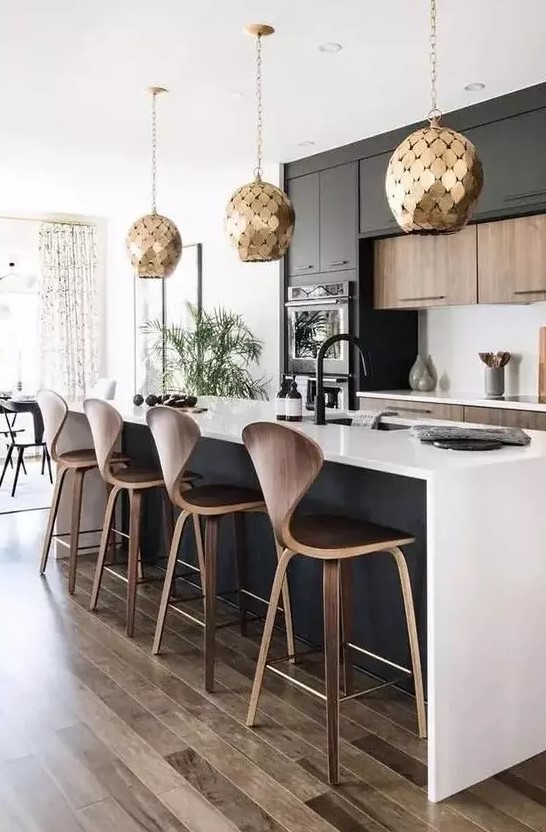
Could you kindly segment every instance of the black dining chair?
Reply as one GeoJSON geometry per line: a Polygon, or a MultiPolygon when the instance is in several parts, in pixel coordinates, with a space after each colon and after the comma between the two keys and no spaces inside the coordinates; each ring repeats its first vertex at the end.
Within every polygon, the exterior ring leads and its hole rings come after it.
{"type": "Polygon", "coordinates": [[[45,466],[47,465],[50,482],[53,482],[50,457],[44,439],[44,425],[40,409],[36,401],[22,401],[8,400],[2,402],[2,408],[9,413],[31,413],[33,420],[33,441],[22,441],[24,437],[18,438],[19,431],[15,431],[8,417],[7,423],[10,441],[0,480],[1,489],[6,471],[12,460],[13,453],[17,450],[17,458],[11,496],[15,496],[20,469],[24,466],[24,451],[29,448],[42,448],[42,476],[45,471],[45,466]]]}
{"type": "MultiPolygon", "coordinates": [[[[16,428],[15,425],[17,414],[13,414],[10,423],[10,417],[7,411],[2,407],[2,402],[10,398],[2,395],[0,398],[0,412],[4,417],[4,421],[6,424],[6,429],[0,429],[0,437],[2,437],[6,444],[6,452],[8,451],[11,443],[11,437],[12,433],[16,435],[20,433],[24,433],[24,428],[16,428]]],[[[27,475],[24,459],[22,463],[23,472],[27,475]]],[[[9,462],[10,468],[13,468],[13,459],[11,458],[9,462]]]]}

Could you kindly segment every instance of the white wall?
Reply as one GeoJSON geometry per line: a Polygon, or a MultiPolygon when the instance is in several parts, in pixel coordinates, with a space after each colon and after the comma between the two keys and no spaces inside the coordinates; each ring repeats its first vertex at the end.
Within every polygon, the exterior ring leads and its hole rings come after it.
{"type": "MultiPolygon", "coordinates": [[[[96,156],[52,157],[29,152],[25,158],[0,159],[0,216],[66,214],[104,218],[106,231],[105,286],[103,313],[105,352],[104,370],[108,375],[117,378],[119,395],[131,395],[133,383],[133,295],[134,279],[125,252],[125,234],[132,221],[149,210],[149,174],[146,158],[138,165],[128,159],[103,158],[96,156]]],[[[203,296],[205,306],[224,305],[242,314],[255,335],[264,342],[263,360],[258,373],[272,377],[274,389],[278,372],[280,283],[278,264],[242,264],[228,245],[223,228],[224,210],[231,193],[251,177],[253,165],[250,158],[248,165],[235,169],[212,163],[205,169],[187,169],[160,161],[158,209],[175,220],[186,243],[203,243],[203,296]]],[[[265,177],[277,184],[279,177],[278,165],[265,169],[265,177]]]]}
{"type": "Polygon", "coordinates": [[[421,352],[430,356],[438,374],[439,387],[462,393],[483,393],[483,367],[477,352],[486,351],[509,350],[513,355],[506,369],[506,394],[537,395],[538,353],[539,328],[546,325],[546,302],[526,305],[480,305],[428,310],[420,314],[420,338],[421,352]]]}

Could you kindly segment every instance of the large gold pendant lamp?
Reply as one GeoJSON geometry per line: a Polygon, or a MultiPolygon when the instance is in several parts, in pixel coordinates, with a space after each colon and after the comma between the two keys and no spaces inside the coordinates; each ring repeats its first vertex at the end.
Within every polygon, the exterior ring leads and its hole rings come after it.
{"type": "Polygon", "coordinates": [[[483,186],[483,169],[474,145],[462,135],[451,129],[440,125],[441,113],[437,105],[437,92],[436,87],[437,69],[436,0],[431,0],[430,35],[431,105],[428,126],[414,132],[404,140],[394,152],[388,165],[386,177],[386,194],[390,207],[399,226],[406,232],[420,231],[429,232],[453,232],[462,229],[468,221],[483,186]]]}
{"type": "Polygon", "coordinates": [[[274,28],[266,24],[250,24],[244,28],[245,33],[256,38],[256,89],[257,111],[257,159],[254,181],[244,185],[232,195],[226,210],[226,230],[232,244],[237,250],[241,261],[246,262],[274,261],[284,257],[292,238],[295,224],[295,214],[291,201],[283,191],[274,185],[263,181],[262,176],[262,70],[261,48],[262,37],[273,34],[274,28]]]}
{"type": "Polygon", "coordinates": [[[156,206],[157,162],[157,124],[156,103],[157,95],[168,91],[161,87],[150,87],[148,91],[152,98],[151,121],[152,155],[151,173],[152,177],[152,198],[151,213],[137,219],[130,228],[126,238],[127,250],[136,276],[140,278],[166,278],[173,273],[180,259],[182,248],[181,236],[175,223],[169,218],[157,213],[156,206]]]}

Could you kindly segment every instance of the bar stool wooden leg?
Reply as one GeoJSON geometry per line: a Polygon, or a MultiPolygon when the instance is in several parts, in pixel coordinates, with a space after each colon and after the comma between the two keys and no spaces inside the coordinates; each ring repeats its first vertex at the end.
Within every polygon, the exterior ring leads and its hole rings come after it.
{"type": "Polygon", "coordinates": [[[326,703],[327,738],[329,782],[335,785],[339,780],[339,660],[340,628],[340,560],[324,560],[323,565],[324,642],[325,660],[325,681],[326,703]]]}
{"type": "Polygon", "coordinates": [[[60,467],[57,470],[52,502],[49,512],[47,527],[44,540],[40,565],[40,574],[44,574],[48,559],[56,519],[60,502],[61,495],[65,477],[68,469],[60,467]]]}
{"type": "Polygon", "coordinates": [[[203,539],[199,514],[193,514],[192,516],[195,540],[201,581],[201,584],[203,595],[205,590],[205,563],[203,539]]]}
{"type": "Polygon", "coordinates": [[[245,519],[243,513],[234,513],[233,517],[234,521],[235,535],[236,568],[238,592],[240,631],[242,636],[247,637],[247,614],[244,602],[244,595],[241,590],[247,586],[247,555],[245,525],[245,519]]]}
{"type": "Polygon", "coordinates": [[[346,646],[347,642],[352,642],[352,611],[351,560],[341,561],[340,570],[341,594],[341,618],[343,649],[343,687],[344,695],[350,695],[353,691],[353,666],[351,660],[351,650],[346,646]]]}
{"type": "Polygon", "coordinates": [[[278,605],[286,575],[287,567],[294,553],[290,550],[285,549],[279,560],[273,584],[265,622],[249,706],[246,723],[249,728],[255,724],[256,713],[264,675],[278,605]]]}
{"type": "Polygon", "coordinates": [[[160,652],[161,644],[169,602],[177,561],[179,545],[186,522],[189,516],[188,511],[183,511],[179,516],[175,525],[169,554],[156,626],[152,651],[155,656],[160,652]]]}
{"type": "Polygon", "coordinates": [[[174,508],[166,491],[164,489],[162,497],[163,502],[164,524],[165,546],[165,553],[169,553],[173,537],[175,524],[174,517],[174,508]]]}
{"type": "Polygon", "coordinates": [[[205,526],[205,588],[204,592],[205,616],[204,660],[205,664],[205,691],[214,692],[214,670],[216,633],[215,635],[216,619],[217,558],[217,541],[219,517],[206,517],[205,526]]]}
{"type": "Polygon", "coordinates": [[[131,489],[129,493],[130,501],[129,534],[128,556],[126,630],[128,636],[132,637],[134,633],[134,624],[139,565],[140,531],[140,524],[142,497],[142,492],[137,489],[131,489]]]}
{"type": "Polygon", "coordinates": [[[68,590],[71,595],[75,592],[76,576],[79,541],[81,510],[85,469],[75,468],[73,476],[73,487],[70,537],[69,571],[68,580],[68,590]]]}
{"type": "Polygon", "coordinates": [[[418,721],[419,738],[427,738],[427,726],[423,684],[421,663],[413,597],[407,562],[402,551],[397,547],[390,550],[397,564],[401,585],[408,631],[408,636],[410,648],[415,689],[418,721]]]}
{"type": "Polygon", "coordinates": [[[111,530],[115,505],[117,497],[121,489],[118,487],[112,487],[109,492],[105,513],[98,556],[95,571],[94,579],[89,608],[93,612],[96,608],[103,575],[105,561],[111,534],[111,530]]]}
{"type": "MultiPolygon", "coordinates": [[[[290,657],[291,655],[291,663],[296,663],[296,653],[293,626],[288,578],[286,574],[282,586],[282,602],[285,625],[287,644],[287,650],[290,657]]],[[[283,548],[276,542],[277,562],[279,562],[283,554],[283,548]]]]}

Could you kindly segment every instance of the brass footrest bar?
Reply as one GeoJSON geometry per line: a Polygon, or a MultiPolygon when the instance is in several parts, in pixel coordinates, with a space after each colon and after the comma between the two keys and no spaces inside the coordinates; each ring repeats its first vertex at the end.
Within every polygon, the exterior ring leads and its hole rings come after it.
{"type": "Polygon", "coordinates": [[[411,676],[413,675],[411,670],[392,661],[378,655],[359,646],[349,642],[348,642],[341,646],[348,647],[396,669],[411,676]]]}
{"type": "MultiPolygon", "coordinates": [[[[70,541],[62,538],[70,538],[71,534],[70,532],[57,532],[52,535],[52,538],[57,539],[59,544],[65,546],[66,548],[70,548],[70,541]]],[[[102,533],[102,528],[97,529],[87,530],[80,530],[80,531],[78,536],[102,533]]],[[[83,546],[78,546],[78,551],[81,551],[98,548],[100,544],[98,541],[97,543],[83,546]]],[[[124,537],[128,539],[128,535],[125,533],[116,529],[112,529],[111,533],[116,536],[124,537]]]]}

